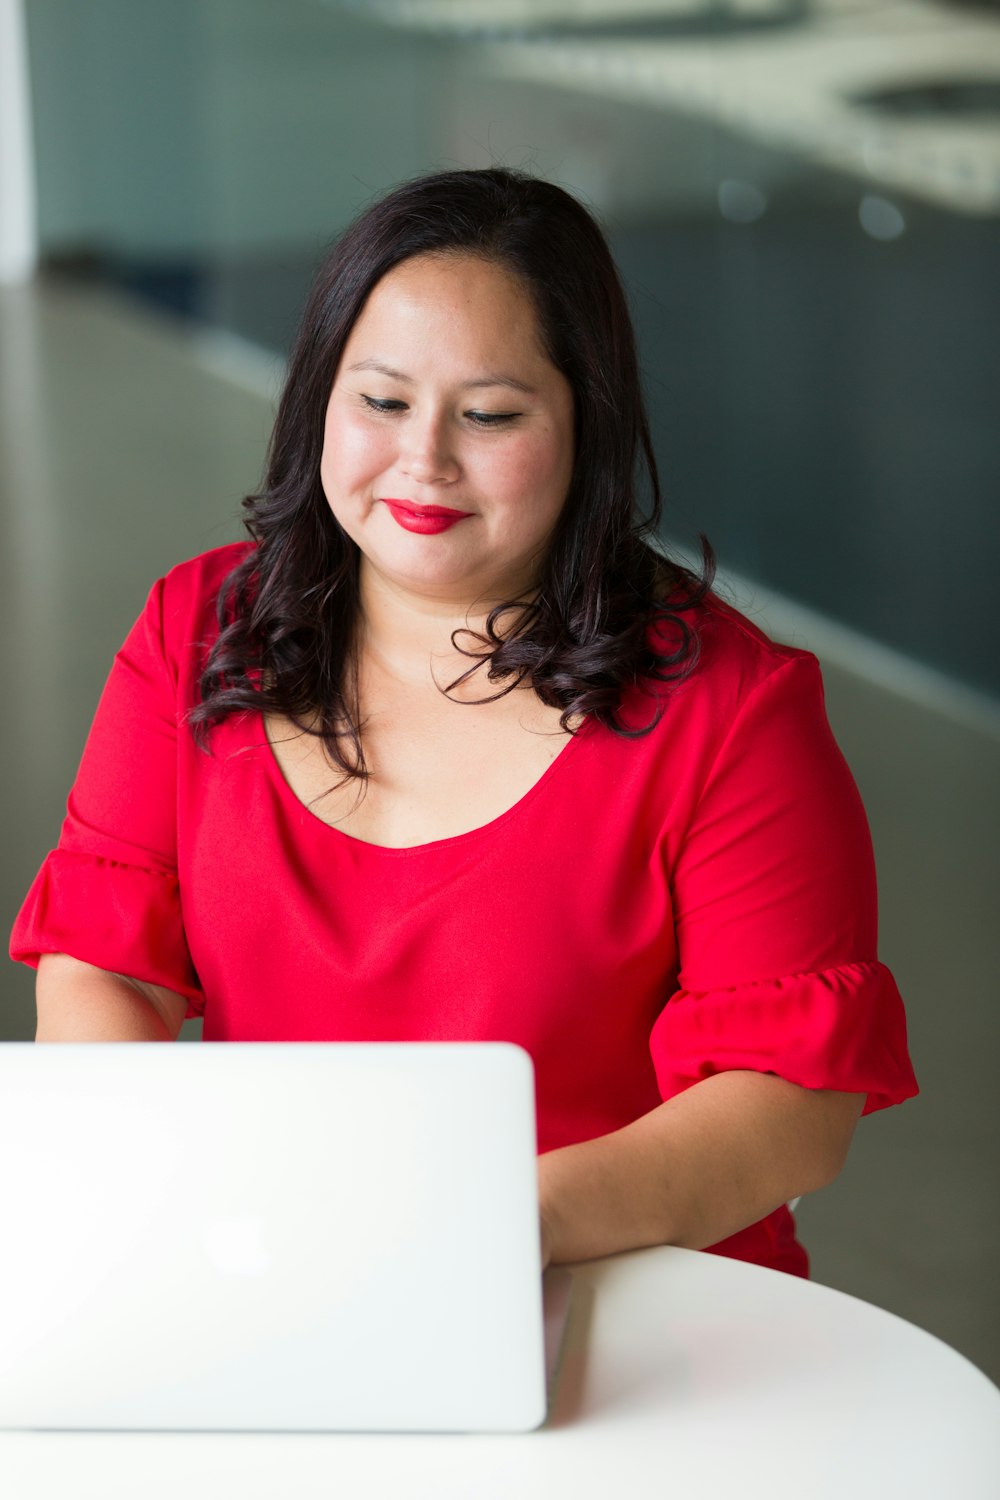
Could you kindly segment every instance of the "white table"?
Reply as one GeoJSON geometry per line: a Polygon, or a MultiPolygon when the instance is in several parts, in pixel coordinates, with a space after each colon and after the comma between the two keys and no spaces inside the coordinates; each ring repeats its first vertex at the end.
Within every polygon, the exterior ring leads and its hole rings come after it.
{"type": "Polygon", "coordinates": [[[919,1329],[851,1297],[774,1272],[679,1249],[653,1249],[575,1267],[572,1309],[553,1413],[542,1431],[520,1437],[0,1433],[0,1491],[9,1500],[277,1500],[384,1500],[599,1500],[676,1496],[678,1500],[781,1500],[884,1500],[888,1496],[997,1500],[1000,1495],[1000,1390],[961,1356],[919,1329]]]}

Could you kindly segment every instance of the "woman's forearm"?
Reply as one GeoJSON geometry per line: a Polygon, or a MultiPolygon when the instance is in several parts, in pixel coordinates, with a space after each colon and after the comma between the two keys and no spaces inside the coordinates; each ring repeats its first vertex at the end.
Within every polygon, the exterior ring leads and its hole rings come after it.
{"type": "Polygon", "coordinates": [[[64,954],[45,954],[40,958],[36,988],[38,1019],[36,1042],[172,1041],[176,1038],[186,1008],[183,998],[157,986],[148,985],[100,969],[64,954]]]}
{"type": "Polygon", "coordinates": [[[865,1096],[804,1089],[771,1075],[748,1072],[725,1072],[702,1081],[621,1130],[585,1143],[553,1151],[539,1158],[539,1187],[545,1260],[567,1263],[658,1243],[703,1249],[754,1223],[791,1198],[815,1190],[832,1180],[841,1169],[865,1096]]]}

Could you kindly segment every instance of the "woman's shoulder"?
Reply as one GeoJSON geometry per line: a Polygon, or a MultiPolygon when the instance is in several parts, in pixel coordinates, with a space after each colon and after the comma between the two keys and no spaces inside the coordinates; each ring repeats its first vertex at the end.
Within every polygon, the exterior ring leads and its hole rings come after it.
{"type": "Polygon", "coordinates": [[[238,542],[212,549],[181,562],[172,568],[154,585],[150,599],[162,612],[162,624],[165,637],[192,640],[203,637],[217,618],[216,610],[219,593],[225,580],[255,547],[252,542],[238,542]]]}
{"type": "Polygon", "coordinates": [[[651,640],[660,651],[673,651],[678,643],[678,618],[684,622],[697,644],[696,664],[687,681],[711,680],[718,683],[728,682],[747,691],[794,661],[817,663],[810,651],[775,640],[750,618],[715,592],[709,592],[694,606],[672,614],[654,627],[651,640]]]}
{"type": "Polygon", "coordinates": [[[696,625],[705,664],[714,666],[716,670],[749,672],[755,678],[765,677],[794,661],[815,659],[809,651],[775,640],[763,628],[717,594],[710,593],[696,611],[696,625]]]}
{"type": "Polygon", "coordinates": [[[653,688],[676,723],[677,714],[693,714],[698,720],[706,716],[718,726],[733,720],[768,679],[793,696],[803,693],[812,696],[822,689],[818,663],[813,653],[772,639],[762,628],[716,593],[709,593],[697,605],[659,620],[651,629],[650,646],[665,657],[676,650],[680,640],[678,618],[683,621],[695,645],[695,662],[680,680],[666,684],[648,684],[645,691],[653,688]]]}
{"type": "Polygon", "coordinates": [[[218,597],[225,579],[252,550],[255,544],[243,542],[215,548],[179,563],[158,579],[150,590],[144,607],[118,654],[166,664],[172,679],[186,678],[196,671],[206,649],[218,634],[218,597]]]}
{"type": "Polygon", "coordinates": [[[176,602],[200,600],[207,597],[214,600],[225,578],[254,550],[255,544],[247,540],[220,546],[178,563],[165,574],[161,582],[165,596],[176,602]]]}

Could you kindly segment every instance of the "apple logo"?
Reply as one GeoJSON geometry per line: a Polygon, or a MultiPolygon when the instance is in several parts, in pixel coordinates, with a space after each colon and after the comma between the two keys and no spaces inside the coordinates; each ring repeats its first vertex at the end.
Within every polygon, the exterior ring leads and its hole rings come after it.
{"type": "Polygon", "coordinates": [[[202,1231],[202,1247],[208,1259],[216,1269],[225,1274],[244,1277],[257,1277],[266,1273],[272,1265],[273,1257],[267,1246],[264,1220],[257,1215],[234,1215],[211,1220],[202,1231]]]}

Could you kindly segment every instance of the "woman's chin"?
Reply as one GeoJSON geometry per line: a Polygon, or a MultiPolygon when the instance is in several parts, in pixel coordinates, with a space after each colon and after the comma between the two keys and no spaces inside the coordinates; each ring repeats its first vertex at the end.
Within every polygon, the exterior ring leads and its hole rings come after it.
{"type": "Polygon", "coordinates": [[[464,609],[476,604],[480,611],[500,602],[525,596],[527,573],[523,570],[497,570],[486,568],[471,568],[468,563],[454,557],[433,556],[398,558],[364,556],[362,567],[362,582],[366,573],[373,584],[376,579],[396,592],[432,599],[452,601],[464,609]]]}

